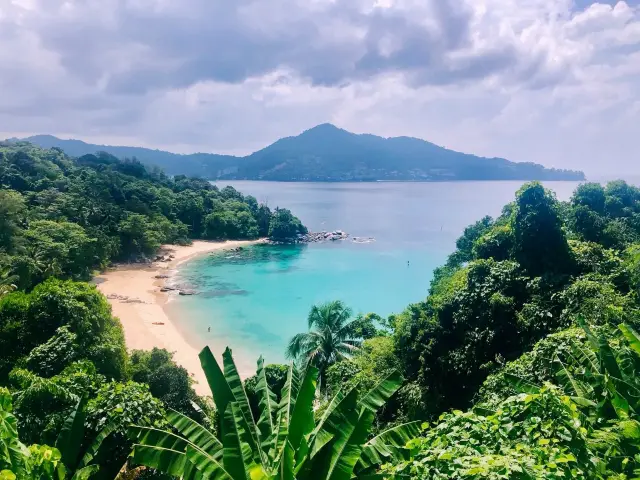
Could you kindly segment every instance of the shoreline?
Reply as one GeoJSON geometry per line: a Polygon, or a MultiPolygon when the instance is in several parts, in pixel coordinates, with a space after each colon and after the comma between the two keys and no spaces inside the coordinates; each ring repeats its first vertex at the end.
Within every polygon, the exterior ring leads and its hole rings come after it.
{"type": "MultiPolygon", "coordinates": [[[[218,251],[258,244],[263,240],[244,241],[210,242],[198,240],[188,246],[164,245],[158,255],[173,255],[169,261],[154,262],[150,264],[121,264],[105,271],[95,277],[93,282],[97,285],[98,290],[106,296],[112,308],[112,314],[120,320],[124,333],[127,350],[150,350],[155,347],[162,348],[174,353],[174,362],[186,369],[195,382],[193,387],[197,394],[202,396],[211,394],[199,361],[198,354],[201,348],[196,348],[177,327],[166,307],[172,294],[160,291],[175,269],[184,263],[197,257],[218,251]]],[[[224,339],[220,339],[220,344],[209,344],[214,354],[219,357],[225,347],[224,339]]],[[[239,372],[244,379],[243,373],[253,374],[253,372],[239,372]]]]}

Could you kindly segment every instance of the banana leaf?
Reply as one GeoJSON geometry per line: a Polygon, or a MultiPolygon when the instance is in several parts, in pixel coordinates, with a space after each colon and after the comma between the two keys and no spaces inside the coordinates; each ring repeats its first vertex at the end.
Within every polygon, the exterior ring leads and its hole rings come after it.
{"type": "Polygon", "coordinates": [[[295,404],[296,384],[294,364],[290,363],[285,382],[281,391],[281,400],[278,409],[277,433],[275,431],[275,437],[274,448],[269,456],[277,462],[282,453],[288,436],[291,417],[295,404]]]}
{"type": "Polygon", "coordinates": [[[504,376],[505,380],[518,392],[521,393],[536,394],[540,392],[540,387],[518,376],[509,373],[505,373],[504,376]]]}
{"type": "Polygon", "coordinates": [[[554,355],[553,362],[556,368],[556,376],[561,384],[565,389],[566,392],[570,392],[570,394],[579,397],[587,398],[588,394],[587,390],[583,387],[579,381],[575,379],[566,366],[557,355],[554,355]]]}
{"type": "Polygon", "coordinates": [[[358,393],[357,388],[354,387],[345,395],[340,392],[333,398],[311,435],[309,443],[311,451],[310,458],[314,458],[335,436],[340,430],[340,426],[344,423],[348,422],[347,414],[356,411],[358,393]]]}
{"type": "Polygon", "coordinates": [[[256,392],[259,398],[259,405],[261,414],[258,420],[257,425],[261,433],[263,438],[267,438],[271,436],[275,429],[274,419],[277,407],[276,396],[269,388],[266,376],[263,357],[261,356],[258,361],[256,392]]]}
{"type": "Polygon", "coordinates": [[[84,437],[84,427],[86,416],[85,405],[86,407],[86,398],[82,398],[77,404],[75,408],[66,419],[54,445],[60,451],[62,463],[68,468],[73,470],[76,466],[84,437]]]}
{"type": "Polygon", "coordinates": [[[627,342],[629,347],[636,353],[636,355],[640,356],[640,335],[632,328],[625,324],[621,324],[617,326],[622,333],[627,342]]]}
{"type": "Polygon", "coordinates": [[[217,480],[235,480],[227,470],[218,462],[214,458],[207,455],[201,451],[188,446],[185,455],[187,460],[187,464],[185,470],[184,480],[198,479],[217,480]]]}
{"type": "Polygon", "coordinates": [[[166,417],[168,422],[187,440],[208,454],[216,458],[221,457],[222,453],[222,444],[211,432],[195,421],[188,417],[170,408],[166,417]]]}
{"type": "Polygon", "coordinates": [[[421,421],[415,421],[407,423],[388,429],[366,442],[363,448],[358,467],[364,469],[387,462],[392,460],[397,461],[407,460],[409,452],[405,447],[408,442],[419,435],[421,428],[421,421]]]}
{"type": "Polygon", "coordinates": [[[246,429],[246,423],[240,407],[237,402],[232,402],[227,406],[227,410],[224,414],[222,438],[223,442],[223,464],[225,469],[234,480],[249,480],[249,475],[247,469],[253,462],[252,448],[250,444],[251,440],[251,435],[246,429]]]}
{"type": "Polygon", "coordinates": [[[170,432],[149,427],[130,426],[127,432],[130,438],[132,438],[134,442],[141,445],[152,446],[181,452],[185,453],[188,442],[184,439],[170,432]]]}
{"type": "Polygon", "coordinates": [[[182,477],[185,466],[186,458],[186,454],[182,452],[163,448],[146,445],[135,444],[133,448],[132,456],[135,464],[142,465],[156,469],[164,473],[178,477],[182,477]]]}
{"type": "Polygon", "coordinates": [[[75,471],[74,475],[71,478],[71,480],[88,480],[91,476],[99,471],[99,465],[91,465],[86,467],[85,467],[75,471]]]}
{"type": "Polygon", "coordinates": [[[344,413],[343,421],[331,442],[324,448],[321,454],[317,455],[313,461],[312,472],[317,472],[312,478],[322,478],[328,480],[349,480],[352,476],[355,466],[359,459],[375,416],[374,412],[364,407],[359,415],[355,409],[344,413]]]}
{"type": "MultiPolygon", "coordinates": [[[[239,374],[232,356],[231,350],[227,347],[223,355],[224,376],[233,396],[232,402],[236,404],[234,408],[241,412],[245,424],[240,427],[249,435],[248,439],[251,450],[257,453],[262,460],[262,451],[260,447],[260,440],[257,427],[253,418],[249,402],[239,374]]],[[[226,409],[219,412],[226,412],[226,409]]]]}
{"type": "Polygon", "coordinates": [[[227,404],[234,400],[234,396],[228,383],[219,365],[215,359],[209,347],[205,347],[199,354],[201,365],[212,393],[215,404],[217,409],[221,414],[226,411],[227,404]]]}
{"type": "Polygon", "coordinates": [[[398,390],[404,381],[401,375],[398,371],[395,370],[382,380],[366,394],[364,396],[359,403],[362,407],[366,408],[374,413],[398,390]]]}
{"type": "Polygon", "coordinates": [[[99,452],[105,439],[118,428],[118,424],[114,421],[112,421],[103,428],[96,437],[86,450],[77,468],[81,468],[89,465],[89,464],[99,452]]]}
{"type": "Polygon", "coordinates": [[[294,406],[288,431],[288,442],[295,452],[299,449],[302,438],[312,432],[314,428],[313,402],[315,397],[319,372],[317,368],[308,365],[303,381],[301,383],[294,406]]]}

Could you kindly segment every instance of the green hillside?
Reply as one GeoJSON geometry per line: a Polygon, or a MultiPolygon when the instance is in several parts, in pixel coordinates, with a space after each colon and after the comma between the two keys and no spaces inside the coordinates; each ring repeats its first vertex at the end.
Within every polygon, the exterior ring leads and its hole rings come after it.
{"type": "Polygon", "coordinates": [[[146,164],[159,166],[171,175],[198,175],[210,179],[293,181],[368,181],[385,180],[408,181],[495,180],[581,180],[585,178],[582,172],[552,169],[533,163],[518,163],[500,158],[484,158],[447,149],[417,138],[405,137],[385,138],[367,134],[354,134],[329,124],[322,124],[293,137],[286,137],[246,157],[238,157],[205,153],[185,155],[136,147],[92,145],[76,140],[63,140],[43,134],[25,139],[46,148],[58,147],[74,157],[103,150],[120,158],[136,158],[146,164]]]}

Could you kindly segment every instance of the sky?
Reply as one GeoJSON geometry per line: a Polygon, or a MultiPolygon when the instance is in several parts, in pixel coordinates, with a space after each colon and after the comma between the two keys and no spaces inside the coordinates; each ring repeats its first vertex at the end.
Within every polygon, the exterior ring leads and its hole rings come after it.
{"type": "Polygon", "coordinates": [[[559,168],[581,169],[590,174],[640,174],[640,0],[590,2],[579,0],[0,0],[0,138],[44,133],[102,144],[145,146],[183,153],[199,151],[234,154],[248,154],[284,136],[294,135],[326,121],[353,132],[392,136],[414,136],[462,152],[540,163],[559,168]]]}

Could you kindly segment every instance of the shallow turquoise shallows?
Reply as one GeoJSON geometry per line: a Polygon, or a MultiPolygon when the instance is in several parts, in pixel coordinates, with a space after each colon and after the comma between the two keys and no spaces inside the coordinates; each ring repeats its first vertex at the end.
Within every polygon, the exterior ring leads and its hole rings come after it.
{"type": "MultiPolygon", "coordinates": [[[[426,297],[434,268],[443,264],[464,227],[486,215],[498,215],[505,204],[512,200],[522,182],[389,183],[345,184],[234,182],[233,187],[271,205],[289,208],[313,231],[342,229],[357,237],[374,237],[377,241],[370,243],[355,243],[350,240],[300,246],[259,246],[198,258],[181,267],[177,280],[191,285],[200,294],[192,297],[180,297],[171,302],[172,315],[191,343],[199,348],[208,343],[231,346],[235,357],[247,364],[252,363],[263,353],[268,363],[283,362],[286,345],[291,336],[307,329],[306,318],[312,304],[335,299],[343,300],[357,313],[375,312],[383,316],[400,312],[410,303],[421,301],[426,297]]],[[[567,199],[577,184],[572,182],[550,182],[545,185],[554,190],[560,199],[567,199]]]]}

